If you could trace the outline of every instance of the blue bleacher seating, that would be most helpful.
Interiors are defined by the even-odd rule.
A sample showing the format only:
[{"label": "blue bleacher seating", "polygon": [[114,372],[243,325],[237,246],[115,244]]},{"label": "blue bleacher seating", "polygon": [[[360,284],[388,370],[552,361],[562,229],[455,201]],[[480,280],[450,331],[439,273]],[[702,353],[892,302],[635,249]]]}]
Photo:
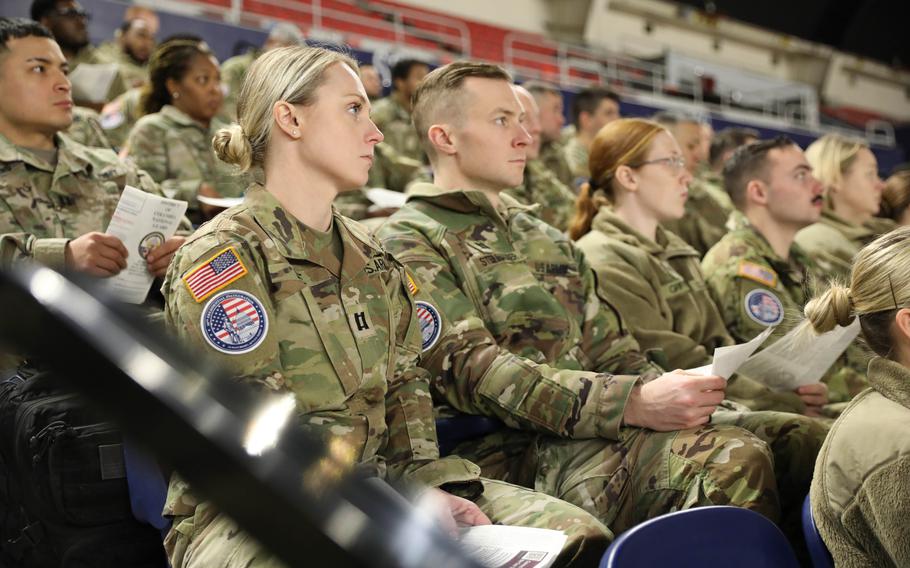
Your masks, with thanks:
[{"label": "blue bleacher seating", "polygon": [[831,555],[818,530],[812,514],[809,494],[807,495],[803,504],[802,511],[802,527],[806,543],[813,566],[813,568],[834,568],[834,563]]},{"label": "blue bleacher seating", "polygon": [[706,568],[735,566],[739,568],[799,568],[799,563],[786,538],[774,523],[756,512],[741,508],[725,506],[711,506],[680,511],[661,516],[638,525],[622,534],[610,545],[600,564],[600,568],[649,568],[661,566],[672,566],[676,568]]},{"label": "blue bleacher seating", "polygon": [[505,427],[497,420],[487,417],[462,414],[457,416],[436,419],[436,426],[441,456],[448,455],[459,443],[492,433]]}]

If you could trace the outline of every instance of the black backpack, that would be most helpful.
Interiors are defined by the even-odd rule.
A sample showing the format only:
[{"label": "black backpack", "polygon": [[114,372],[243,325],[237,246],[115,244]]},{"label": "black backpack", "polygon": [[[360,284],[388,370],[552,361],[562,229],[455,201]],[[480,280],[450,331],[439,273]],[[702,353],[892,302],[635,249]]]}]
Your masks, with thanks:
[{"label": "black backpack", "polygon": [[130,507],[120,431],[67,385],[65,378],[46,372],[21,367],[18,371],[0,376],[0,567],[5,568],[115,568],[161,568],[167,566],[160,534],[157,530],[134,519]]}]

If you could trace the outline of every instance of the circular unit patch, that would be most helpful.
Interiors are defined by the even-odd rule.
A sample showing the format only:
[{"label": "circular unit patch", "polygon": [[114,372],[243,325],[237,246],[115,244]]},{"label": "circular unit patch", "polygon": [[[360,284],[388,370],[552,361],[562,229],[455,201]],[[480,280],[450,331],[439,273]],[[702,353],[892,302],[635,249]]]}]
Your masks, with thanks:
[{"label": "circular unit patch", "polygon": [[142,239],[138,247],[138,252],[141,258],[145,260],[148,255],[155,247],[159,246],[165,242],[165,239],[163,234],[159,232],[151,232]]},{"label": "circular unit patch", "polygon": [[432,305],[426,302],[420,301],[416,301],[416,309],[422,340],[422,350],[425,351],[434,346],[441,334],[442,322],[438,310]]},{"label": "circular unit patch", "polygon": [[229,290],[218,294],[208,301],[203,310],[200,324],[206,341],[216,350],[227,354],[236,355],[249,352],[259,346],[265,338],[268,330],[268,319],[262,303],[253,295],[239,290]]},{"label": "circular unit patch", "polygon": [[771,292],[764,289],[756,289],[749,292],[746,296],[744,301],[744,305],[747,315],[754,321],[762,325],[767,326],[779,324],[783,319],[784,311],[782,303],[776,295]]}]

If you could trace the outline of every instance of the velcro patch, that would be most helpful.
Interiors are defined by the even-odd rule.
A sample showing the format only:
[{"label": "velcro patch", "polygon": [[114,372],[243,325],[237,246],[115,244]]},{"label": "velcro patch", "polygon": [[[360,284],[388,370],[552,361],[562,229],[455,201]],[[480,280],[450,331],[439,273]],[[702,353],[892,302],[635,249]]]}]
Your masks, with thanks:
[{"label": "velcro patch", "polygon": [[422,351],[426,351],[434,346],[441,334],[442,325],[442,321],[438,311],[433,305],[423,301],[418,301],[416,304],[416,312],[422,340]]},{"label": "velcro patch", "polygon": [[268,330],[268,317],[261,301],[253,295],[239,290],[230,290],[221,293],[211,299],[204,308],[201,316],[200,325],[206,342],[216,350],[231,355],[243,354],[253,350],[263,342]]},{"label": "velcro patch", "polygon": [[752,280],[761,284],[772,288],[776,287],[778,280],[778,276],[774,271],[755,263],[747,261],[741,261],[737,270],[737,275]]},{"label": "velcro patch", "polygon": [[762,325],[767,326],[777,325],[783,320],[784,310],[782,303],[778,297],[770,291],[763,289],[754,289],[747,294],[744,300],[744,307],[747,314],[753,321]]},{"label": "velcro patch", "polygon": [[247,270],[233,247],[227,247],[214,255],[201,264],[187,273],[182,279],[196,303],[201,302],[219,290],[247,274]]}]

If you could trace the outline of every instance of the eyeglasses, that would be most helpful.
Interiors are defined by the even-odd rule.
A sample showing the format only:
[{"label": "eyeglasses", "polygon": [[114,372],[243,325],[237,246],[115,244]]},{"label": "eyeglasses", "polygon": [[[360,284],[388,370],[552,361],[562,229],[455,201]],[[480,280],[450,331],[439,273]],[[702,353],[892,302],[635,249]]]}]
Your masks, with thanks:
[{"label": "eyeglasses", "polygon": [[81,7],[71,7],[69,8],[61,9],[57,9],[52,12],[57,16],[71,18],[78,18],[91,19],[91,13],[85,9]]},{"label": "eyeglasses", "polygon": [[673,156],[644,161],[634,164],[629,164],[629,167],[634,168],[638,168],[646,165],[655,164],[667,164],[674,172],[678,172],[682,170],[686,167],[686,160],[680,156]]}]

